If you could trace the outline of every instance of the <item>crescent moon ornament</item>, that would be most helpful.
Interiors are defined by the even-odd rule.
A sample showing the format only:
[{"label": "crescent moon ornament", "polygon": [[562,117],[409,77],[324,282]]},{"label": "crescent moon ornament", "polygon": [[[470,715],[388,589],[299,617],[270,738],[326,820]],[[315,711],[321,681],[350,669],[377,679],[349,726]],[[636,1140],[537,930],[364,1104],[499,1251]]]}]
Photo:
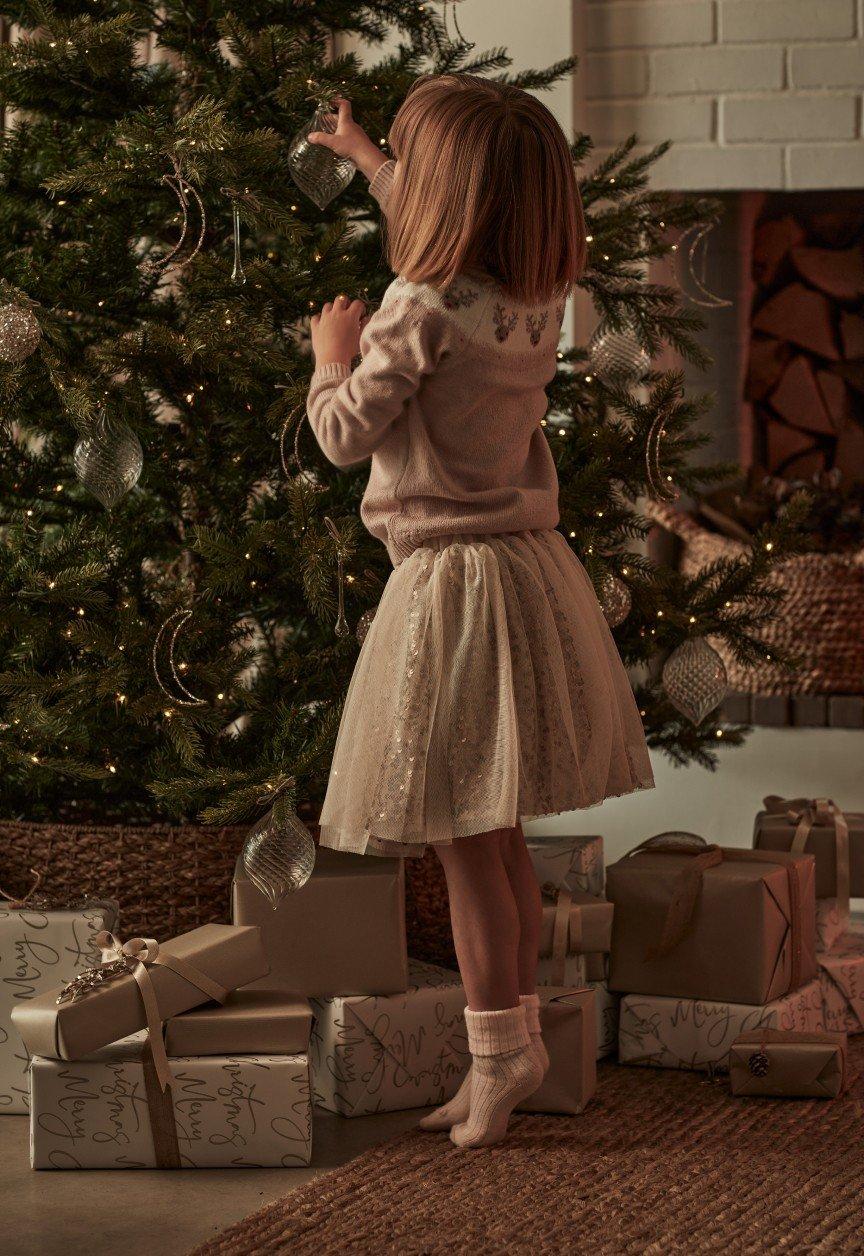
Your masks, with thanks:
[{"label": "crescent moon ornament", "polygon": [[[203,243],[207,225],[206,212],[203,202],[197,190],[183,176],[180,165],[176,158],[172,158],[174,173],[162,175],[162,182],[173,190],[178,199],[182,218],[181,232],[178,241],[166,255],[160,258],[146,257],[139,265],[139,269],[146,277],[164,271],[171,265],[185,266],[197,255]],[[186,245],[189,228],[189,220],[190,196],[198,207],[201,223],[198,237],[188,254],[179,261],[179,256]]]},{"label": "crescent moon ornament", "polygon": [[677,253],[679,259],[686,240],[692,233],[692,239],[688,241],[687,253],[689,278],[696,290],[697,295],[686,292],[679,273],[677,277],[683,294],[691,303],[706,309],[730,308],[734,303],[712,292],[706,285],[707,251],[707,238],[717,225],[715,220],[687,227],[679,238]]},{"label": "crescent moon ornament", "polygon": [[648,433],[645,452],[646,478],[651,494],[656,500],[668,502],[676,501],[680,496],[679,491],[672,481],[672,477],[663,475],[660,468],[660,442],[665,433],[664,425],[667,415],[662,411],[654,420]]},{"label": "crescent moon ornament", "polygon": [[[152,659],[154,676],[161,691],[177,706],[194,707],[207,705],[207,700],[196,696],[185,686],[178,673],[174,655],[176,640],[181,629],[191,617],[193,612],[189,609],[182,609],[175,612],[159,627],[152,650]],[[173,680],[182,695],[178,697],[176,691],[172,691],[161,677],[159,667],[159,651],[166,637],[168,641],[167,654],[167,664]]]}]

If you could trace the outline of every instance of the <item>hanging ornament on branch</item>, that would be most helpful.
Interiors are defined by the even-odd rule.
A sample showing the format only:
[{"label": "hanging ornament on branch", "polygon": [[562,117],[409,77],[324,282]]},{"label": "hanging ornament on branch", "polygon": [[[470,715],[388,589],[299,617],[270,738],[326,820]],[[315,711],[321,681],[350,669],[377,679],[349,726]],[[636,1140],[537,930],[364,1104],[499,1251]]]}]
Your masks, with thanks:
[{"label": "hanging ornament on branch", "polygon": [[337,576],[338,588],[338,611],[334,630],[336,637],[342,637],[348,635],[350,631],[345,615],[344,600],[344,567],[343,542],[338,530],[330,517],[325,516],[324,521],[335,543],[337,556],[338,572]]},{"label": "hanging ornament on branch", "polygon": [[[172,157],[173,173],[162,175],[162,182],[173,190],[179,202],[181,218],[181,230],[179,239],[172,249],[161,258],[148,257],[139,263],[139,271],[147,277],[163,272],[172,266],[182,267],[187,265],[197,254],[202,246],[207,226],[206,211],[202,200],[198,192],[190,182],[183,176],[180,164],[176,157]],[[190,238],[190,209],[193,202],[197,207],[200,218],[200,228],[197,236],[194,240]]]},{"label": "hanging ornament on branch", "polygon": [[728,687],[728,676],[722,659],[716,650],[702,637],[687,640],[673,650],[663,667],[662,678],[664,689],[671,704],[695,725],[699,725],[708,714],[719,706],[726,694]]},{"label": "hanging ornament on branch", "polygon": [[12,303],[0,307],[0,360],[14,364],[22,363],[34,352],[40,341],[42,333],[40,326],[34,314],[29,308]]},{"label": "hanging ornament on branch", "polygon": [[[287,797],[277,797],[269,811],[253,826],[243,846],[242,863],[248,878],[275,910],[286,895],[302,888],[310,878],[315,864],[315,845],[308,829],[299,818]],[[289,777],[280,789],[292,788],[295,780]]]},{"label": "hanging ornament on branch", "polygon": [[650,428],[646,441],[645,459],[646,465],[646,478],[650,494],[655,500],[669,502],[677,501],[680,494],[670,475],[662,473],[660,463],[660,442],[666,434],[664,427],[668,413],[664,411],[657,415]]},{"label": "hanging ornament on branch", "polygon": [[[734,303],[710,291],[707,285],[708,238],[717,225],[716,219],[705,223],[698,223],[686,229],[679,238],[674,255],[678,260],[676,271],[676,278],[683,294],[691,303],[706,309],[729,308]],[[689,291],[682,280],[680,272],[680,258],[686,254],[689,285],[696,291]]]},{"label": "hanging ornament on branch", "polygon": [[632,598],[629,588],[618,576],[610,572],[603,577],[598,594],[598,599],[605,618],[612,628],[619,626],[626,618],[630,611],[632,604]]},{"label": "hanging ornament on branch", "polygon": [[[154,676],[160,689],[173,704],[178,706],[195,707],[206,705],[206,699],[198,697],[187,688],[181,679],[175,659],[175,644],[180,631],[193,615],[192,609],[180,609],[169,616],[160,627],[157,633],[152,650],[152,661]],[[167,639],[166,660],[171,677],[180,692],[180,697],[163,679],[161,673],[161,661],[162,648]]]},{"label": "hanging ornament on branch", "polygon": [[356,172],[356,167],[348,158],[340,156],[324,145],[311,142],[309,138],[310,132],[321,131],[332,134],[337,129],[330,102],[316,97],[311,97],[319,102],[312,118],[295,134],[289,146],[287,162],[289,172],[297,187],[322,210],[336,197],[348,187]]},{"label": "hanging ornament on branch", "polygon": [[134,487],[140,476],[143,465],[143,450],[138,436],[126,423],[103,413],[99,416],[90,432],[78,440],[73,451],[73,464],[78,481],[109,511]]},{"label": "hanging ornament on branch", "polygon": [[589,347],[590,362],[594,372],[602,382],[612,385],[623,385],[640,380],[650,368],[651,357],[631,330],[614,331],[601,325],[593,335]]},{"label": "hanging ornament on branch", "polygon": [[[443,8],[443,21],[445,33],[452,48],[458,51],[465,52],[469,51],[475,47],[475,43],[466,39],[460,28],[458,20],[458,5],[461,0],[439,0]],[[448,23],[448,16],[452,16],[452,20],[455,38],[450,35]]]}]

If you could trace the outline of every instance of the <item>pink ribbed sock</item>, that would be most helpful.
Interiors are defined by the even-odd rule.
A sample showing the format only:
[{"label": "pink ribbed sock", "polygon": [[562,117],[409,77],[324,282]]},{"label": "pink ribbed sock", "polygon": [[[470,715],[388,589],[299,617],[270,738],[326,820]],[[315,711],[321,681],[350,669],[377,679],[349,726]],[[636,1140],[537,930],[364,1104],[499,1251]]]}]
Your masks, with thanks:
[{"label": "pink ribbed sock", "polygon": [[465,1121],[453,1126],[450,1136],[455,1145],[463,1148],[487,1146],[500,1141],[505,1135],[513,1108],[537,1089],[543,1078],[542,1066],[532,1046],[524,1007],[521,1003],[515,1007],[501,1010],[476,1012],[466,1008],[465,1017],[472,1062],[469,1115]]},{"label": "pink ribbed sock", "polygon": [[[467,1073],[456,1093],[449,1101],[420,1120],[419,1127],[428,1131],[448,1131],[455,1125],[467,1121],[470,1109],[472,1068]],[[519,995],[519,1002],[526,1010],[526,1021],[531,1042],[531,1048],[535,1051],[544,1076],[549,1067],[549,1058],[541,1034],[539,1018],[539,996],[535,993],[528,995]]]}]

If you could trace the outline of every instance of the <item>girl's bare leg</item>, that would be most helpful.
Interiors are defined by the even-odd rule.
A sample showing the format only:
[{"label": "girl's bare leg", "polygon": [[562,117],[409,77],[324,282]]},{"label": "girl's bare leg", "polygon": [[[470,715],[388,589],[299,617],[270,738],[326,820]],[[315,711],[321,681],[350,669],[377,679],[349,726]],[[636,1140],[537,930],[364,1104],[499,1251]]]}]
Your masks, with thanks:
[{"label": "girl's bare leg", "polygon": [[516,1007],[520,991],[519,974],[520,918],[518,907],[502,852],[502,839],[511,837],[512,830],[504,829],[468,837],[437,849],[446,876],[455,948],[469,1007],[477,1012]]},{"label": "girl's bare leg", "polygon": [[521,823],[514,828],[503,832],[501,843],[502,856],[519,917],[520,929],[517,963],[518,971],[518,987],[520,995],[530,995],[535,992],[539,945],[542,917],[542,900],[540,890],[527,848]]}]

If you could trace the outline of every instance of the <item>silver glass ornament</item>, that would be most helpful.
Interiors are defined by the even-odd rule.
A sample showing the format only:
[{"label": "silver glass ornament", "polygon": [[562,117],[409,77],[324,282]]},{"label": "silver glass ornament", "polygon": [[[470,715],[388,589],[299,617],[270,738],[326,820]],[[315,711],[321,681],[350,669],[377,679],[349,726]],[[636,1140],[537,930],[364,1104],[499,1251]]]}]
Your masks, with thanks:
[{"label": "silver glass ornament", "polygon": [[652,358],[631,331],[618,332],[601,327],[595,333],[589,345],[590,362],[595,374],[603,382],[619,385],[641,379],[650,368]]},{"label": "silver glass ornament", "polygon": [[624,621],[629,613],[632,605],[632,598],[629,588],[619,577],[612,573],[608,573],[602,581],[598,597],[602,611],[610,627],[616,627]]},{"label": "silver glass ornament", "polygon": [[376,608],[370,608],[363,613],[358,621],[355,631],[355,635],[357,640],[361,646],[364,642],[376,613]]},{"label": "silver glass ornament", "polygon": [[234,283],[241,285],[246,283],[246,276],[243,269],[241,253],[241,225],[239,207],[236,200],[232,204],[233,244],[233,268],[231,274],[231,278]]},{"label": "silver glass ornament", "polygon": [[268,900],[274,911],[286,895],[303,887],[311,876],[315,863],[315,846],[310,833],[286,799],[278,799],[268,813],[254,825],[246,839],[242,853],[243,866],[250,881]]},{"label": "silver glass ornament", "polygon": [[662,678],[667,697],[674,707],[695,725],[699,725],[708,714],[719,706],[728,690],[728,676],[722,659],[715,649],[703,638],[694,638],[684,642],[673,651],[663,667]]},{"label": "silver glass ornament", "polygon": [[321,104],[313,116],[293,137],[288,154],[288,170],[297,187],[322,210],[350,184],[356,171],[355,165],[345,157],[341,157],[325,146],[311,142],[308,137],[311,132],[322,131],[333,133],[336,129],[329,106]]},{"label": "silver glass ornament", "polygon": [[137,435],[125,422],[103,415],[95,423],[90,433],[80,439],[74,447],[73,461],[75,471],[80,483],[110,511],[138,481],[143,465],[143,451]]},{"label": "silver glass ornament", "polygon": [[16,304],[8,304],[0,307],[0,360],[15,364],[22,362],[34,352],[38,345],[42,335],[40,325],[30,309]]}]

